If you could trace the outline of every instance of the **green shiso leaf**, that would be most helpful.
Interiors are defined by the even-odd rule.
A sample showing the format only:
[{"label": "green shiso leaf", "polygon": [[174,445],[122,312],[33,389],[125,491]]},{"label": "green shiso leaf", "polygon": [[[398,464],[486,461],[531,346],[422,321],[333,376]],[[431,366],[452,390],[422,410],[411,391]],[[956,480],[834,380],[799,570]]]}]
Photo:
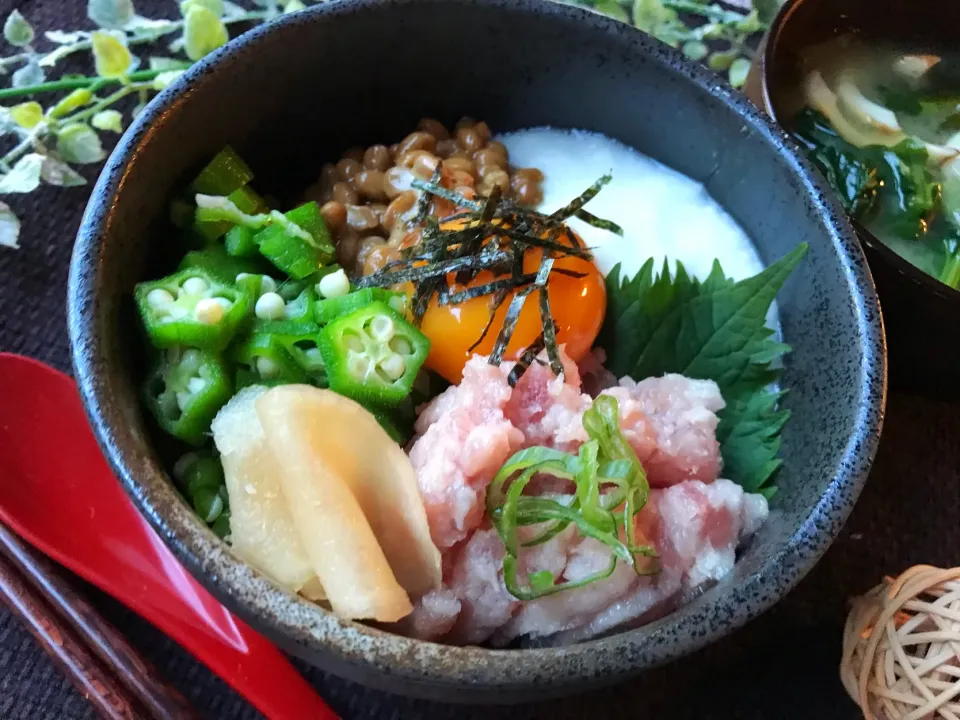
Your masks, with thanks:
[{"label": "green shiso leaf", "polygon": [[690,276],[680,262],[672,276],[667,265],[657,274],[649,260],[633,278],[623,278],[618,264],[607,277],[607,316],[597,344],[607,351],[607,368],[618,376],[641,378],[673,373],[716,382],[725,401],[717,433],[724,462],[724,475],[739,483],[746,491],[773,494],[772,481],[781,464],[777,456],[780,445],[780,432],[790,413],[777,407],[782,394],[770,389],[780,375],[775,363],[790,347],[773,339],[771,330],[765,324],[767,312],[780,288],[809,248],[803,243],[756,276],[737,282],[726,277],[718,262],[703,283]]}]

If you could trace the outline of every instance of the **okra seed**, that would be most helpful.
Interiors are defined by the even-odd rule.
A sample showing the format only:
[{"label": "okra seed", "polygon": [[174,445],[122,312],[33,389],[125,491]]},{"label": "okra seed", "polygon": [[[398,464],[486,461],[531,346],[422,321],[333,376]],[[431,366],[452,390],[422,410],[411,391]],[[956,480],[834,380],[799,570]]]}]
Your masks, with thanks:
[{"label": "okra seed", "polygon": [[189,392],[183,391],[178,391],[176,395],[177,404],[182,413],[192,398],[192,396]]},{"label": "okra seed", "polygon": [[393,338],[395,333],[395,329],[393,321],[388,317],[382,315],[378,315],[371,320],[368,331],[373,338],[377,341],[383,343],[389,342]]},{"label": "okra seed", "polygon": [[207,385],[207,381],[199,377],[192,377],[188,382],[188,391],[193,394],[197,394],[203,391]]},{"label": "okra seed", "polygon": [[352,332],[346,332],[343,336],[343,342],[345,347],[350,350],[359,353],[364,351],[364,344],[359,336]]},{"label": "okra seed", "polygon": [[348,370],[353,377],[358,380],[363,380],[367,377],[370,367],[370,363],[367,358],[357,353],[350,353],[348,360]]},{"label": "okra seed", "polygon": [[275,292],[277,289],[277,283],[272,277],[265,275],[262,276],[261,291],[260,289],[261,294]]},{"label": "okra seed", "polygon": [[207,523],[212,523],[222,514],[224,505],[222,500],[219,495],[214,495],[211,500],[209,507],[203,518]]},{"label": "okra seed", "polygon": [[189,295],[198,295],[204,293],[209,289],[209,285],[203,278],[197,277],[191,277],[184,281],[181,286],[184,292]]},{"label": "okra seed", "polygon": [[279,375],[280,369],[278,365],[271,359],[263,356],[256,358],[256,368],[262,379],[270,379]]},{"label": "okra seed", "polygon": [[328,299],[343,296],[348,294],[350,289],[350,283],[343,269],[340,269],[335,272],[328,274],[321,278],[317,285],[317,290],[321,296]]},{"label": "okra seed", "polygon": [[194,316],[197,321],[204,324],[212,325],[221,322],[225,316],[225,309],[216,299],[206,298],[199,301],[196,305],[194,311]]},{"label": "okra seed", "polygon": [[177,305],[173,305],[169,310],[169,320],[180,320],[188,316],[189,313],[187,309],[181,306]]},{"label": "okra seed", "polygon": [[167,307],[173,303],[174,299],[171,293],[164,289],[160,288],[155,288],[148,293],[146,298],[148,306],[155,310]]},{"label": "okra seed", "polygon": [[255,307],[255,314],[257,318],[265,320],[276,320],[283,317],[286,307],[284,300],[280,295],[274,292],[265,292],[257,301]]},{"label": "okra seed", "polygon": [[304,355],[308,362],[313,366],[320,366],[324,365],[321,351],[317,348],[312,348],[305,351]]},{"label": "okra seed", "polygon": [[404,338],[399,336],[390,339],[389,346],[393,351],[402,355],[411,355],[413,351],[412,347],[408,341]]},{"label": "okra seed", "polygon": [[247,279],[247,278],[252,277],[250,273],[242,272],[237,274],[235,280],[236,283],[240,283]]},{"label": "okra seed", "polygon": [[173,471],[175,477],[181,480],[183,479],[188,471],[199,458],[196,453],[187,453],[178,459],[174,466]]},{"label": "okra seed", "polygon": [[182,356],[179,361],[182,364],[186,366],[195,366],[199,364],[200,360],[200,354],[198,350],[192,348],[183,352]]},{"label": "okra seed", "polygon": [[212,299],[219,304],[225,311],[229,311],[233,305],[232,301],[227,298],[223,297],[216,297]]},{"label": "okra seed", "polygon": [[397,354],[392,354],[380,361],[379,367],[387,377],[394,381],[400,379],[404,374],[406,370],[406,364],[403,358]]}]

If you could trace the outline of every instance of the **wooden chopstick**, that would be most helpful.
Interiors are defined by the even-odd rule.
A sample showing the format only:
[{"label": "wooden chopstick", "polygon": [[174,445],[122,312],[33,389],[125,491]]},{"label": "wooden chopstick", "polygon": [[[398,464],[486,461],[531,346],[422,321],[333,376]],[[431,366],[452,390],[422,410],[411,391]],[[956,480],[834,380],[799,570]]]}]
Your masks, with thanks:
[{"label": "wooden chopstick", "polygon": [[83,644],[50,613],[8,561],[0,557],[0,595],[13,612],[21,616],[28,630],[63,671],[68,675],[79,692],[98,709],[103,717],[118,720],[137,720],[137,715],[132,700],[114,678],[102,670]]},{"label": "wooden chopstick", "polygon": [[[0,524],[0,592],[14,611],[23,617],[30,631],[53,658],[70,676],[77,688],[108,718],[142,718],[144,713],[135,711],[141,706],[156,720],[188,720],[200,717],[180,693],[161,679],[159,675],[115,629],[82,597],[67,582],[54,564],[24,542],[4,526]],[[99,658],[113,673],[108,675],[93,657]],[[57,613],[67,622],[61,625]]]}]

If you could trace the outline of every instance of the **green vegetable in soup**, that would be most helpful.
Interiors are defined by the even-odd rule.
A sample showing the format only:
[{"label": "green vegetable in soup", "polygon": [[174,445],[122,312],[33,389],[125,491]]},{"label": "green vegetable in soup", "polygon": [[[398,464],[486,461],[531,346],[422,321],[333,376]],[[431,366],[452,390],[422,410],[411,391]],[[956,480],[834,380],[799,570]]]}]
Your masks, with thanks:
[{"label": "green vegetable in soup", "polygon": [[940,177],[932,170],[927,148],[914,139],[909,139],[891,148],[876,146],[858,147],[848,142],[835,131],[824,117],[815,111],[806,108],[795,120],[794,132],[812,160],[838,195],[843,206],[853,217],[892,249],[917,267],[952,287],[958,287],[960,261],[957,252],[960,235],[960,165],[954,161],[945,164]]},{"label": "green vegetable in soup", "polygon": [[806,106],[793,120],[793,131],[852,217],[892,250],[929,275],[954,288],[960,283],[960,108],[960,65],[956,57],[927,54],[904,54],[859,43],[855,37],[841,36],[811,50],[803,61],[807,74],[803,87]]}]

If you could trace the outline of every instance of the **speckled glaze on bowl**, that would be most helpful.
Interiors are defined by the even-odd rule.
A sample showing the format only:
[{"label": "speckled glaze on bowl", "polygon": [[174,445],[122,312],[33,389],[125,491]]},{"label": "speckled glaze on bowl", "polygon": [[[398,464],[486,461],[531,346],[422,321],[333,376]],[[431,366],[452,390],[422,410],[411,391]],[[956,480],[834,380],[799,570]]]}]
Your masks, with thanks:
[{"label": "speckled glaze on bowl", "polygon": [[[76,376],[97,437],[128,493],[180,559],[221,601],[285,649],[334,673],[390,691],[462,702],[505,702],[570,693],[619,680],[699,649],[741,625],[778,600],[809,570],[835,537],[857,498],[876,449],[885,400],[885,347],[877,300],[862,254],[844,215],[780,131],[714,76],[630,27],[570,6],[523,0],[364,0],[324,5],[247,34],[201,63],[154,101],[121,139],[96,187],[76,243],[69,285],[69,321]],[[289,192],[315,179],[321,163],[349,146],[400,139],[425,114],[450,122],[464,114],[484,119],[497,131],[545,124],[593,129],[618,139],[699,180],[744,225],[768,263],[804,240],[812,249],[778,298],[785,337],[794,347],[784,378],[793,417],[782,438],[785,466],[771,519],[746,550],[730,576],[676,612],[646,627],[562,649],[500,650],[449,647],[402,638],[334,616],[284,591],[239,561],[205,527],[172,487],[137,402],[137,332],[129,296],[136,281],[168,271],[180,251],[160,224],[170,192],[227,142],[236,146],[258,173],[258,187]]]}]

